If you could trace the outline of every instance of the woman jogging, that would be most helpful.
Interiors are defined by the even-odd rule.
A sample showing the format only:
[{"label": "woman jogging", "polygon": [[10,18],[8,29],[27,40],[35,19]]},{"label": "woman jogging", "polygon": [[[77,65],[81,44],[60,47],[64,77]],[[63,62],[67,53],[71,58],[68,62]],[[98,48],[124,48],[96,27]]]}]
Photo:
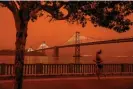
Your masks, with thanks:
[{"label": "woman jogging", "polygon": [[[100,79],[100,75],[103,69],[103,63],[102,65],[103,60],[102,62],[100,55],[102,52],[100,49],[96,54],[96,60],[93,61],[96,62],[96,68],[97,66],[96,73],[97,76],[99,80]],[[106,77],[105,73],[104,76]]]}]

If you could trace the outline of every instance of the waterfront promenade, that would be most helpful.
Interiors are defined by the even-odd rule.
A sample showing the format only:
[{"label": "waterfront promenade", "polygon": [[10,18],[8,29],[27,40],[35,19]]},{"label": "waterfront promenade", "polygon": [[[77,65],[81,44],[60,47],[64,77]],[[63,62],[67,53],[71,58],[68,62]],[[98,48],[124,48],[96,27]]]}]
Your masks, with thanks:
[{"label": "waterfront promenade", "polygon": [[[97,80],[97,77],[86,77],[70,78],[48,78],[46,79],[47,78],[37,79],[24,79],[23,89],[133,89],[133,76],[131,76],[127,77],[127,76],[120,77],[116,76],[118,77],[102,77],[101,80]],[[13,89],[13,80],[0,80],[0,89]]]}]

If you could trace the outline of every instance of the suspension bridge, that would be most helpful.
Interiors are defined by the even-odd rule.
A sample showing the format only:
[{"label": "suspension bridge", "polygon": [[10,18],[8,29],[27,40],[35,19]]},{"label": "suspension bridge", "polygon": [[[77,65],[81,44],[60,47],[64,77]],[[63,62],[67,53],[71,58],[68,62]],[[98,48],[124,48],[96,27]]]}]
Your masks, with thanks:
[{"label": "suspension bridge", "polygon": [[80,52],[80,48],[81,46],[94,45],[106,44],[117,43],[129,42],[133,42],[133,37],[123,38],[119,39],[115,39],[107,40],[97,39],[93,37],[89,37],[83,36],[80,35],[80,32],[76,32],[73,36],[69,37],[71,38],[69,39],[64,43],[62,44],[64,45],[61,45],[50,47],[44,42],[40,45],[38,49],[34,50],[31,50],[27,52],[34,51],[40,51],[44,53],[45,55],[45,51],[51,49],[53,49],[53,53],[54,55],[52,56],[57,57],[59,57],[59,50],[60,48],[75,47],[75,53],[73,57],[75,57],[75,63],[79,63],[80,57],[81,57]]}]

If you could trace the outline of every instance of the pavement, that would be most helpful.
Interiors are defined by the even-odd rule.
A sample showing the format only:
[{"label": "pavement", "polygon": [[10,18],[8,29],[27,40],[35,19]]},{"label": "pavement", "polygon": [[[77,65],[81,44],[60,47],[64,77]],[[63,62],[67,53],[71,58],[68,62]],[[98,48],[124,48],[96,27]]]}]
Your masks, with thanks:
[{"label": "pavement", "polygon": [[[24,89],[133,89],[133,76],[127,76],[125,77],[103,77],[99,80],[95,77],[86,77],[70,78],[49,78],[33,79],[24,79],[23,88]],[[0,89],[13,89],[13,85],[14,81],[12,80],[0,80]]]}]

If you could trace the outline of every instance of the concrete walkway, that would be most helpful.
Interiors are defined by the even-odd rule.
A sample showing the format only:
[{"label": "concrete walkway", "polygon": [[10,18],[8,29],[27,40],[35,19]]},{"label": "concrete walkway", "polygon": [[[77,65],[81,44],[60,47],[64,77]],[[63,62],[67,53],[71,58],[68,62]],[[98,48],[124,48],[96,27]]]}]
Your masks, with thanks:
[{"label": "concrete walkway", "polygon": [[[133,89],[133,77],[129,76],[131,77],[113,77],[101,78],[101,80],[97,80],[97,78],[95,77],[88,77],[72,78],[55,78],[39,79],[26,79],[24,80],[23,89]],[[0,80],[0,89],[13,89],[13,80]]]}]

